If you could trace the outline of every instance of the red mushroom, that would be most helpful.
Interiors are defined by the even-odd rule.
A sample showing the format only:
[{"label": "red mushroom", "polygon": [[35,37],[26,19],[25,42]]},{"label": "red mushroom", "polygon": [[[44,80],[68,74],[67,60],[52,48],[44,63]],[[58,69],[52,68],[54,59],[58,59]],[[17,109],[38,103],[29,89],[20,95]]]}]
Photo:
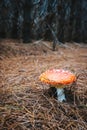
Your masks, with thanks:
[{"label": "red mushroom", "polygon": [[72,73],[69,71],[61,69],[50,69],[52,70],[48,70],[40,75],[40,77],[39,77],[42,82],[50,84],[51,87],[55,87],[57,90],[57,97],[58,101],[62,102],[63,100],[66,101],[66,100],[63,88],[67,87],[66,86],[71,84],[76,81],[76,76]]}]

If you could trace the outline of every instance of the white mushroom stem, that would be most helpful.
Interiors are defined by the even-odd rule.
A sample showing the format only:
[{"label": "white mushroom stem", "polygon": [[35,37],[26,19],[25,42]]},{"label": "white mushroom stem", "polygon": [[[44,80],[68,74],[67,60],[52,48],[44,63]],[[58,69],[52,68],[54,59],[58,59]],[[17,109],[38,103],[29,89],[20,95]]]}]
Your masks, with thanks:
[{"label": "white mushroom stem", "polygon": [[64,93],[64,89],[62,88],[57,88],[57,100],[61,102],[66,101],[65,94]]}]

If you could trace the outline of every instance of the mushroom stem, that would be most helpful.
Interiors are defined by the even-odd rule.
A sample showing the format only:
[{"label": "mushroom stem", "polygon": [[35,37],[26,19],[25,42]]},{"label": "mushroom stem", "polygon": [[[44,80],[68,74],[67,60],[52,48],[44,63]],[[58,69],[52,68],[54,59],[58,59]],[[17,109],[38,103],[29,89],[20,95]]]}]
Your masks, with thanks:
[{"label": "mushroom stem", "polygon": [[66,101],[65,94],[64,93],[64,89],[62,88],[57,88],[57,100],[61,102]]}]

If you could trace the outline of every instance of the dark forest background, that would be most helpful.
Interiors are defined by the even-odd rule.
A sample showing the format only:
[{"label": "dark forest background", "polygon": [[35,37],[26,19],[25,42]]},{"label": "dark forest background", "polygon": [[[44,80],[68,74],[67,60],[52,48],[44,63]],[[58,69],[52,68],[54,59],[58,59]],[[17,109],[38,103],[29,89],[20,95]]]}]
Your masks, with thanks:
[{"label": "dark forest background", "polygon": [[30,42],[33,40],[31,39],[39,40],[37,39],[51,40],[55,42],[61,41],[60,42],[70,41],[83,42],[87,42],[87,0],[0,0],[0,38],[12,38],[23,39],[23,42]]}]

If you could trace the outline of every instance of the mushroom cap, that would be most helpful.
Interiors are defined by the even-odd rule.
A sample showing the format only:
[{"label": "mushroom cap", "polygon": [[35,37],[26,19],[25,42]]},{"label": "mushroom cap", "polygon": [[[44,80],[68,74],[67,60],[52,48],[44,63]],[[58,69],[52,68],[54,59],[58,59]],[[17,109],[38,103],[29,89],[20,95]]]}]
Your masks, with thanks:
[{"label": "mushroom cap", "polygon": [[40,75],[40,77],[39,77],[42,82],[47,83],[51,85],[55,85],[55,87],[59,87],[59,84],[61,87],[65,87],[63,86],[66,85],[73,83],[75,80],[76,82],[76,76],[72,73],[69,71],[61,69],[51,69],[49,70],[48,70]]}]

